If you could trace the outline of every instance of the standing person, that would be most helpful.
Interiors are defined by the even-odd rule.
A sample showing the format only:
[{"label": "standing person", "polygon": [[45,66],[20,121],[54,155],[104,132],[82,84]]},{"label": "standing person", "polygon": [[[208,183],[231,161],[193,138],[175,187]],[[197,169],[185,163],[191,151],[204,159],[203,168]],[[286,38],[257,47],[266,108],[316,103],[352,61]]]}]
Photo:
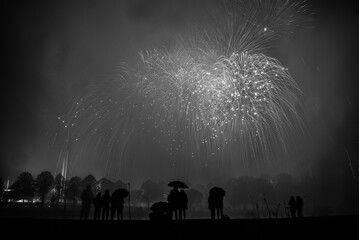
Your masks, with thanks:
[{"label": "standing person", "polygon": [[297,204],[293,196],[291,196],[289,201],[288,203],[291,216],[291,218],[296,218],[296,212]]},{"label": "standing person", "polygon": [[296,197],[297,213],[298,217],[303,217],[303,207],[304,203],[302,198],[299,196]]},{"label": "standing person", "polygon": [[119,198],[118,206],[117,219],[119,219],[123,220],[123,216],[124,204],[124,198]]},{"label": "standing person", "polygon": [[179,218],[180,220],[185,219],[186,219],[186,210],[188,209],[187,204],[188,206],[188,200],[187,195],[183,189],[179,192],[179,198],[178,200],[179,204],[178,208],[179,206]]},{"label": "standing person", "polygon": [[210,209],[211,215],[211,219],[215,219],[215,197],[213,193],[212,195],[211,191],[208,198],[208,208]]},{"label": "standing person", "polygon": [[82,205],[80,219],[88,219],[89,214],[94,197],[92,192],[91,190],[91,186],[89,185],[88,184],[86,188],[81,194]]},{"label": "standing person", "polygon": [[215,197],[215,207],[216,211],[217,219],[222,219],[223,217],[223,198],[224,196],[220,194],[216,194]]},{"label": "standing person", "polygon": [[94,200],[94,220],[100,220],[101,212],[101,192],[99,192],[96,196]]},{"label": "standing person", "polygon": [[[110,200],[111,204],[111,220],[113,220],[115,216],[116,213],[118,213],[119,199],[119,197],[116,191],[114,192],[113,192]],[[117,216],[118,218],[118,215]]]},{"label": "standing person", "polygon": [[176,221],[178,218],[178,203],[179,193],[178,188],[175,187],[175,188],[171,190],[167,200],[168,200],[170,210],[171,214],[171,220],[174,212],[175,218]]},{"label": "standing person", "polygon": [[113,220],[116,214],[118,220],[123,220],[124,199],[125,197],[120,192],[121,189],[117,189],[112,193],[111,202],[111,219]]},{"label": "standing person", "polygon": [[109,192],[109,190],[107,189],[101,199],[102,211],[102,220],[108,220],[109,215],[109,211],[111,198]]}]

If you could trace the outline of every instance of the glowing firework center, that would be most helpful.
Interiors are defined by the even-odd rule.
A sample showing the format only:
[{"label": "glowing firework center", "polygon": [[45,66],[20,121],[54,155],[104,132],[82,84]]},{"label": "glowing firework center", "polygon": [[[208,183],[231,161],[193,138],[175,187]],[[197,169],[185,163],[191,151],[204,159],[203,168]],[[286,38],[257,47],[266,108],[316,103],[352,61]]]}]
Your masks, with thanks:
[{"label": "glowing firework center", "polygon": [[[295,112],[295,102],[288,101],[288,97],[295,98],[300,91],[298,87],[285,68],[275,59],[262,54],[234,53],[228,58],[222,57],[215,61],[197,57],[196,59],[184,52],[162,55],[156,51],[143,59],[147,66],[145,72],[142,76],[141,92],[145,93],[151,106],[156,106],[156,112],[159,117],[155,124],[162,122],[170,123],[170,131],[181,127],[188,132],[188,137],[200,137],[199,141],[203,143],[213,140],[219,142],[226,143],[239,135],[250,134],[252,141],[256,135],[264,139],[271,125],[276,133],[280,135],[288,119],[288,109]],[[174,134],[167,132],[170,136]]]}]

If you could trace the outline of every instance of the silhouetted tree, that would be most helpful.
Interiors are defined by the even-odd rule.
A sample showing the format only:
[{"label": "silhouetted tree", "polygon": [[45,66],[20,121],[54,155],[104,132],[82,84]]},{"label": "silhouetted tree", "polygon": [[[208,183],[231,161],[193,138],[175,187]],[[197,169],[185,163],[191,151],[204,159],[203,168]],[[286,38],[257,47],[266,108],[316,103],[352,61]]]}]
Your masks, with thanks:
[{"label": "silhouetted tree", "polygon": [[147,202],[148,208],[149,208],[151,202],[153,202],[157,200],[160,200],[163,196],[163,192],[161,186],[152,182],[151,180],[147,180],[147,181],[143,183],[141,187],[143,190],[143,197],[146,202]]},{"label": "silhouetted tree", "polygon": [[201,184],[196,184],[194,187],[194,189],[196,189],[202,193],[206,192],[209,190],[207,189]]},{"label": "silhouetted tree", "polygon": [[59,173],[55,178],[55,187],[57,194],[57,204],[59,204],[59,201],[63,194],[64,186],[65,182],[65,178],[63,177],[61,173]]},{"label": "silhouetted tree", "polygon": [[115,190],[115,183],[114,183],[108,179],[107,178],[104,178],[100,179],[100,180],[96,182],[96,192],[103,192],[101,193],[106,192],[104,191],[108,189],[111,193],[112,192]]},{"label": "silhouetted tree", "polygon": [[81,178],[80,178],[76,176],[70,179],[67,185],[67,195],[68,199],[70,199],[73,203],[75,206],[77,198],[80,196],[81,190],[81,185],[82,183]]},{"label": "silhouetted tree", "polygon": [[131,204],[135,207],[142,202],[143,198],[143,190],[139,189],[131,189]]},{"label": "silhouetted tree", "polygon": [[14,193],[14,198],[17,199],[27,200],[31,201],[33,199],[35,190],[34,184],[35,182],[33,177],[31,173],[27,172],[24,172],[20,174],[17,179],[13,184],[11,188],[13,189]]},{"label": "silhouetted tree", "polygon": [[294,180],[292,176],[288,174],[281,173],[274,177],[273,182],[274,188],[276,192],[278,201],[283,202],[287,202],[291,195],[295,195],[296,190],[296,186]]},{"label": "silhouetted tree", "polygon": [[255,187],[256,195],[257,196],[261,196],[263,197],[265,195],[266,200],[271,203],[275,203],[276,201],[276,197],[275,190],[272,184],[266,179],[260,178],[256,178],[253,183],[253,187]]},{"label": "silhouetted tree", "polygon": [[127,184],[126,184],[120,180],[119,180],[115,182],[113,187],[114,189],[115,190],[119,188],[122,188],[127,189]]},{"label": "silhouetted tree", "polygon": [[199,191],[195,189],[190,189],[185,192],[187,192],[188,200],[188,205],[189,209],[194,209],[195,207],[199,207],[201,205],[203,198],[203,194]]},{"label": "silhouetted tree", "polygon": [[86,176],[82,181],[82,187],[81,191],[82,190],[86,189],[87,185],[90,185],[91,186],[91,190],[92,192],[96,192],[96,183],[97,181],[94,176],[90,174],[91,175]]},{"label": "silhouetted tree", "polygon": [[36,189],[41,199],[41,206],[43,207],[44,202],[46,194],[47,194],[53,185],[54,183],[54,178],[52,174],[48,171],[42,171],[37,177],[35,181]]},{"label": "silhouetted tree", "polygon": [[163,194],[164,193],[168,190],[168,185],[167,184],[169,183],[167,183],[162,180],[158,182],[158,186],[159,186]]},{"label": "silhouetted tree", "polygon": [[227,182],[225,187],[227,191],[226,197],[225,200],[231,206],[236,208],[242,205],[244,209],[248,209],[248,203],[252,194],[251,191],[251,186],[252,178],[247,176],[242,176],[240,177],[231,179]]},{"label": "silhouetted tree", "polygon": [[252,192],[252,198],[255,202],[256,204],[261,201],[261,205],[265,208],[266,212],[270,218],[272,216],[272,212],[271,208],[272,208],[271,204],[275,204],[276,201],[274,188],[271,183],[267,180],[262,178],[255,178],[257,179],[253,179],[252,186],[253,191]]},{"label": "silhouetted tree", "polygon": [[262,175],[262,177],[258,178],[251,177],[247,176],[240,176],[240,177],[231,179],[226,183],[224,188],[227,190],[226,198],[224,200],[227,204],[237,209],[243,210],[246,215],[248,210],[252,210],[256,208],[257,210],[261,209],[262,213],[271,217],[274,206],[276,203],[276,193],[272,184],[271,183],[272,181],[269,175]]}]

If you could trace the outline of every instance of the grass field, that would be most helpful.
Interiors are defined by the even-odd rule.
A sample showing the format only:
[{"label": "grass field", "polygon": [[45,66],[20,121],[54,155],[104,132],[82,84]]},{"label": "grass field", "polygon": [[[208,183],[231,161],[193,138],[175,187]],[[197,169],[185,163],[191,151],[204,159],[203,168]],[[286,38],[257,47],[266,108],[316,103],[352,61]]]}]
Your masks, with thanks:
[{"label": "grass field", "polygon": [[359,216],[338,216],[334,217],[307,217],[300,219],[239,219],[223,220],[193,219],[182,221],[153,221],[145,220],[103,221],[68,219],[32,218],[4,217],[0,218],[1,233],[10,233],[11,238],[26,237],[33,237],[43,239],[59,238],[77,238],[82,239],[89,237],[99,237],[102,239],[112,236],[117,236],[116,239],[269,239],[280,239],[284,238],[293,239],[302,239],[315,237],[319,239],[352,239],[358,233],[359,221]]}]

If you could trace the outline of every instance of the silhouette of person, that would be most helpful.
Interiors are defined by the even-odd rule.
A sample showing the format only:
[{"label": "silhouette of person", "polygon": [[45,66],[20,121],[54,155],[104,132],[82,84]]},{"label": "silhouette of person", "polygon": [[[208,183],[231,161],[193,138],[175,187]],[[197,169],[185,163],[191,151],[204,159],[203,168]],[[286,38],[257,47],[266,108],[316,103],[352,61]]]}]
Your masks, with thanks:
[{"label": "silhouette of person", "polygon": [[291,218],[296,218],[296,212],[297,204],[293,196],[291,196],[289,201],[288,203],[291,216]]},{"label": "silhouette of person", "polygon": [[88,184],[86,188],[81,194],[82,206],[81,210],[80,219],[88,219],[89,214],[94,197],[92,192],[91,190],[91,186],[89,185]]},{"label": "silhouette of person", "polygon": [[94,211],[94,220],[99,220],[101,215],[101,192],[98,192],[96,196],[93,203],[94,205],[95,210]]},{"label": "silhouette of person", "polygon": [[110,200],[111,204],[111,220],[113,220],[114,219],[115,215],[118,211],[118,194],[115,192],[113,192]]},{"label": "silhouette of person", "polygon": [[118,220],[123,220],[123,214],[124,204],[124,200],[119,194],[117,191],[115,191],[112,193],[111,202],[111,219],[113,220],[116,214]]},{"label": "silhouette of person", "polygon": [[215,197],[215,201],[214,199],[215,204],[216,216],[217,214],[217,219],[222,219],[223,217],[223,195],[219,194],[216,194]]},{"label": "silhouette of person", "polygon": [[175,188],[171,190],[167,200],[168,201],[171,214],[171,220],[172,218],[174,213],[176,221],[178,218],[178,205],[179,193],[178,188],[175,187]]},{"label": "silhouette of person", "polygon": [[210,209],[211,215],[211,219],[215,219],[215,198],[214,194],[211,194],[210,192],[208,199],[208,208]]},{"label": "silhouette of person", "polygon": [[102,211],[102,220],[108,220],[109,215],[109,211],[111,198],[109,192],[109,190],[107,189],[101,199]]},{"label": "silhouette of person", "polygon": [[119,198],[118,209],[117,217],[119,220],[119,216],[121,220],[123,220],[123,216],[124,204],[124,198],[119,197],[121,198]]},{"label": "silhouette of person", "polygon": [[179,220],[186,219],[186,211],[188,207],[187,208],[188,202],[188,200],[187,195],[183,189],[179,192],[178,203],[180,204],[178,205],[179,209]]},{"label": "silhouette of person", "polygon": [[303,217],[303,206],[304,204],[303,199],[299,196],[296,197],[296,201],[297,213],[298,217]]}]

